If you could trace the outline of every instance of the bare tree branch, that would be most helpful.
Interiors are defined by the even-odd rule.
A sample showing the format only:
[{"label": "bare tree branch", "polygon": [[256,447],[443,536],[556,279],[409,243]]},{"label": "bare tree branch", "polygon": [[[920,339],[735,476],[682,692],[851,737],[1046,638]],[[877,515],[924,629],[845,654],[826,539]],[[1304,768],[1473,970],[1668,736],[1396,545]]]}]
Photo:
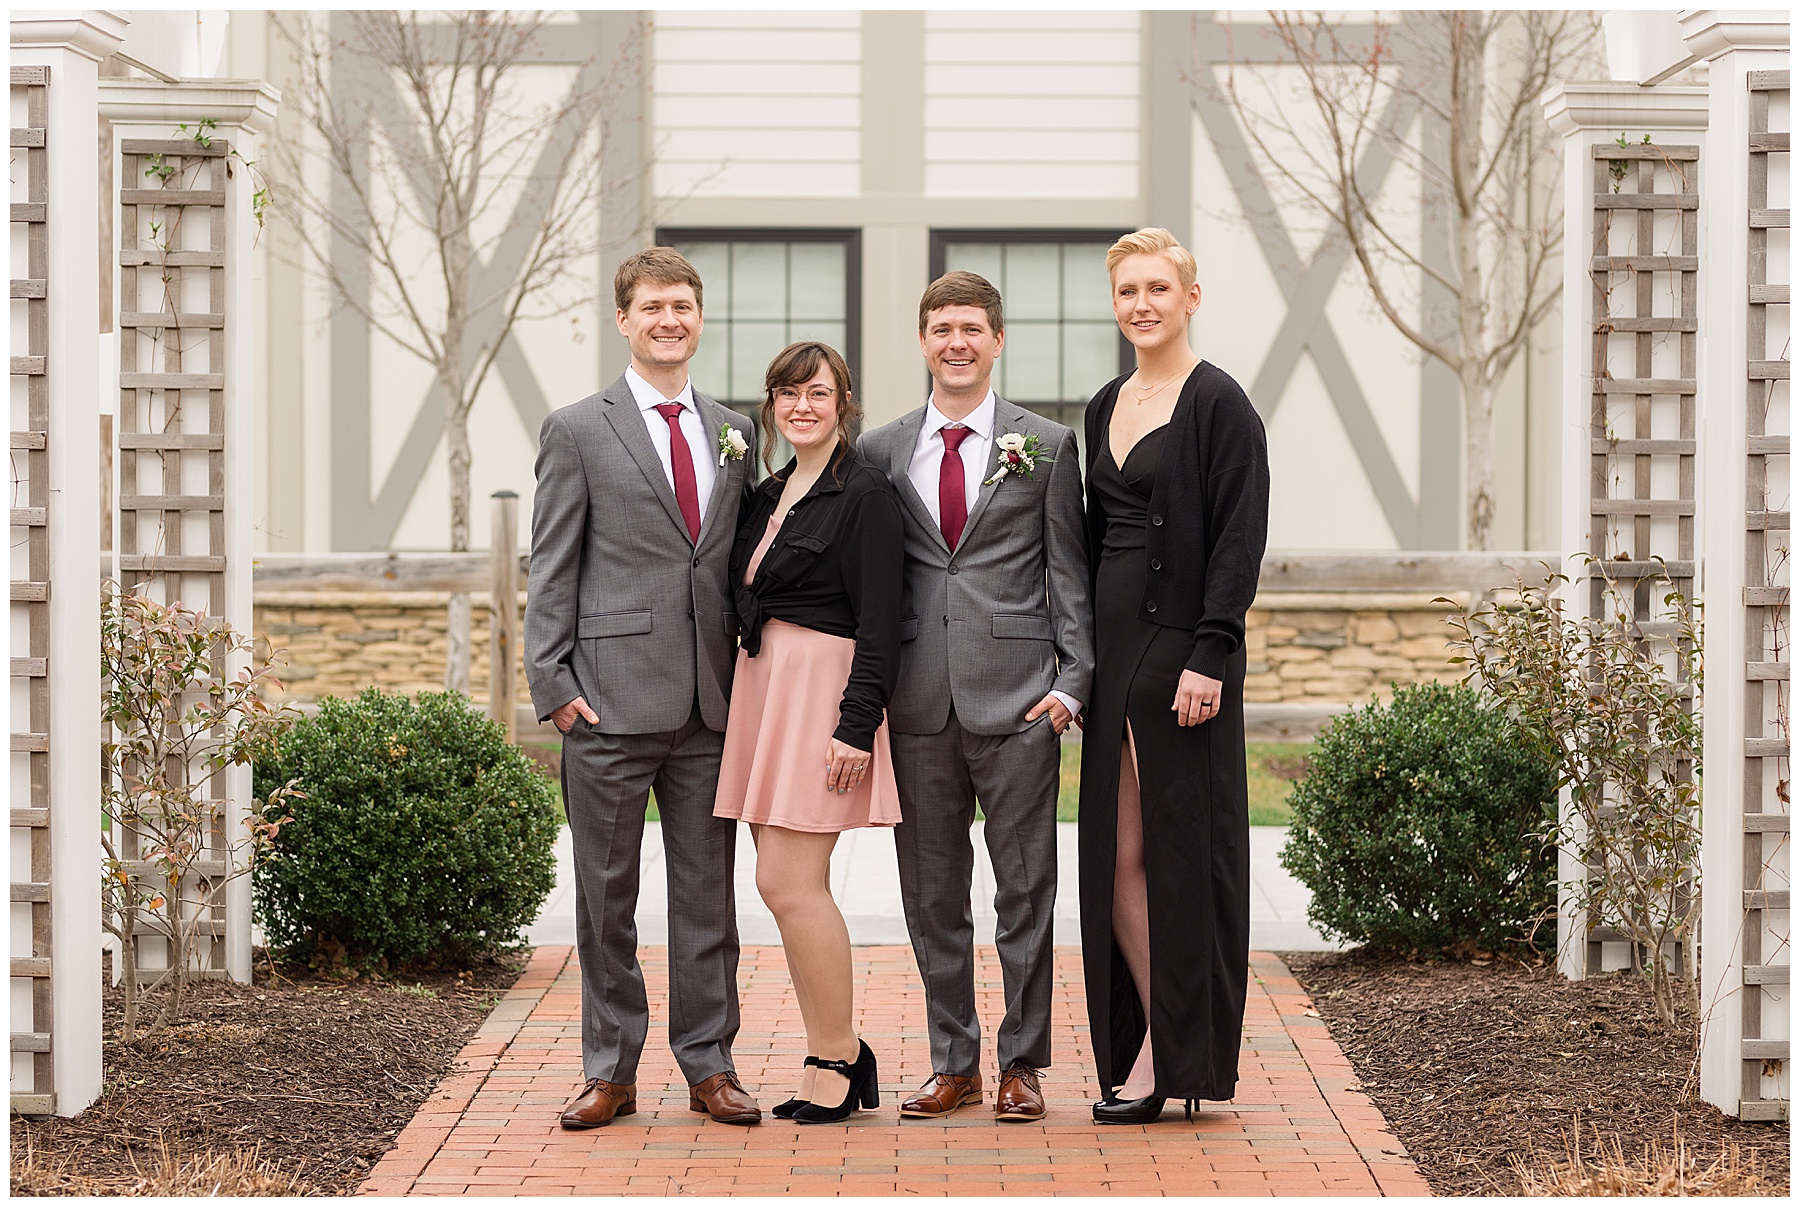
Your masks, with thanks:
[{"label": "bare tree branch", "polygon": [[[1494,511],[1493,400],[1501,380],[1557,302],[1561,285],[1550,267],[1561,252],[1561,214],[1554,202],[1561,161],[1537,108],[1543,91],[1591,61],[1599,45],[1592,13],[1485,10],[1408,13],[1394,25],[1378,18],[1352,38],[1348,19],[1332,14],[1271,11],[1264,28],[1276,47],[1275,63],[1251,64],[1234,52],[1223,93],[1277,199],[1275,222],[1294,215],[1321,224],[1351,252],[1376,308],[1404,339],[1457,373],[1464,401],[1467,542],[1476,549],[1490,546]],[[1426,198],[1442,197],[1448,262],[1433,257],[1408,200],[1373,188],[1362,167],[1378,149],[1417,176]],[[1456,322],[1443,334],[1432,331],[1424,300],[1426,287],[1440,288],[1451,300]],[[1282,103],[1277,81],[1296,78],[1310,106]],[[1427,130],[1415,133],[1393,119],[1403,98],[1405,115],[1419,114]],[[1436,210],[1427,202],[1425,221],[1435,221]],[[1261,84],[1256,96],[1239,79]]]}]

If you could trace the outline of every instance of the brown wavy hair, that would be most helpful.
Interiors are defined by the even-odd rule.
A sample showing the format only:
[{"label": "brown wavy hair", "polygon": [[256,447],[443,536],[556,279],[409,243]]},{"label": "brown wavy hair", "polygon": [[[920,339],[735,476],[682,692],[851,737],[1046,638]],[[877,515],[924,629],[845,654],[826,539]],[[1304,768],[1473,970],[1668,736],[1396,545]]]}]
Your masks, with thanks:
[{"label": "brown wavy hair", "polygon": [[774,395],[777,388],[798,386],[810,381],[823,365],[829,368],[839,393],[836,420],[837,438],[846,445],[852,444],[861,426],[862,410],[852,391],[851,373],[843,357],[832,347],[820,341],[800,341],[786,347],[772,359],[765,376],[765,396],[760,409],[761,454],[766,470],[774,472],[773,456],[777,435],[774,419]]}]

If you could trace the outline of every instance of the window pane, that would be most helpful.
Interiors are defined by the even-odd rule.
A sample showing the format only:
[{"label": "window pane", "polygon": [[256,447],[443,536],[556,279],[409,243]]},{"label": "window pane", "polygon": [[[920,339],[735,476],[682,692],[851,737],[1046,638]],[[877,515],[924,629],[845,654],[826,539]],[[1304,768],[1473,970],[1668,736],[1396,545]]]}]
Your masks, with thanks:
[{"label": "window pane", "polygon": [[1056,319],[1060,317],[1061,280],[1058,244],[1013,244],[1006,249],[1004,282],[996,282],[1001,288],[1007,320]]},{"label": "window pane", "polygon": [[1106,246],[1098,243],[1063,244],[1063,317],[1067,319],[1095,319],[1111,321],[1110,280],[1105,266]]},{"label": "window pane", "polygon": [[790,251],[791,279],[791,317],[796,320],[817,319],[843,321],[846,308],[846,246],[840,242],[822,243],[800,242],[787,245]]},{"label": "window pane", "polygon": [[1063,326],[1063,348],[1062,397],[1072,400],[1090,398],[1105,383],[1119,374],[1118,335],[1116,325],[1109,321],[1102,323],[1084,322],[1068,323]]},{"label": "window pane", "polygon": [[841,322],[832,322],[813,320],[797,320],[789,326],[789,343],[805,340],[814,340],[821,341],[829,345],[841,355],[845,355],[845,324]]},{"label": "window pane", "polygon": [[700,338],[696,354],[689,364],[689,374],[697,389],[706,394],[723,399],[733,398],[727,371],[730,336],[730,323],[724,320],[722,311],[718,322],[706,324]]},{"label": "window pane", "polygon": [[722,317],[728,317],[731,312],[728,245],[722,242],[678,243],[675,248],[693,265],[700,276],[704,287],[702,301],[703,312],[715,311]]},{"label": "window pane", "polygon": [[1009,322],[1005,346],[999,360],[1003,384],[1000,393],[1017,402],[1059,401],[1059,378],[1058,327],[1053,323]]},{"label": "window pane", "polygon": [[732,245],[732,284],[731,315],[732,319],[781,319],[787,314],[786,244],[775,242],[765,243],[737,242]]},{"label": "window pane", "polygon": [[786,344],[784,322],[753,321],[734,323],[731,362],[732,399],[760,401],[763,391],[763,382],[768,364]]},{"label": "window pane", "polygon": [[950,243],[946,248],[946,271],[960,270],[974,272],[1004,290],[1002,264],[1003,256],[1002,245],[995,243]]}]

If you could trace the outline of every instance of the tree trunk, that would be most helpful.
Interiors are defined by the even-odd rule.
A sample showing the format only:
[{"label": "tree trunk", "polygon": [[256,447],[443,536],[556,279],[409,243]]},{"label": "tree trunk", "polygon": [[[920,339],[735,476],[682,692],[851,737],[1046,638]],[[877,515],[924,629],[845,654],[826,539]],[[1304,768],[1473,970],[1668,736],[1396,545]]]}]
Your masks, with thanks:
[{"label": "tree trunk", "polygon": [[[464,380],[461,371],[461,343],[459,339],[452,342],[454,361],[450,372],[440,372],[440,383],[446,395],[446,438],[449,485],[450,546],[453,553],[470,551],[471,468],[472,460],[467,421],[468,408],[463,403]],[[448,628],[444,690],[466,695],[470,693],[472,649],[472,598],[466,591],[451,595],[448,607]]]},{"label": "tree trunk", "polygon": [[1481,261],[1481,218],[1477,184],[1481,163],[1487,32],[1481,14],[1451,13],[1451,116],[1448,147],[1452,173],[1458,290],[1459,374],[1465,409],[1466,505],[1468,547],[1473,550],[1489,550],[1494,514],[1492,383],[1482,367],[1485,349],[1484,267]]},{"label": "tree trunk", "polygon": [[1467,483],[1466,490],[1468,548],[1472,550],[1489,550],[1492,546],[1492,532],[1495,516],[1495,479],[1493,463],[1493,398],[1497,383],[1485,380],[1470,358],[1465,360],[1460,376],[1465,405],[1465,452]]}]

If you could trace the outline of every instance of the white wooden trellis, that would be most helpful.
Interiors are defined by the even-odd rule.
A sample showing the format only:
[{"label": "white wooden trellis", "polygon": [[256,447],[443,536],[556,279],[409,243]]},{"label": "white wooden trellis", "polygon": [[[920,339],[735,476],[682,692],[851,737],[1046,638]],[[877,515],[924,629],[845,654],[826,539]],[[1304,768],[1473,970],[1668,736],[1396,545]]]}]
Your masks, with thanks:
[{"label": "white wooden trellis", "polygon": [[1783,1019],[1789,982],[1788,861],[1791,732],[1790,513],[1787,322],[1771,332],[1771,311],[1790,305],[1790,282],[1770,283],[1770,231],[1788,229],[1788,208],[1770,208],[1771,158],[1788,154],[1789,133],[1770,129],[1771,95],[1789,92],[1788,71],[1748,71],[1746,318],[1744,428],[1745,483],[1745,583],[1740,614],[1720,621],[1743,624],[1744,660],[1743,914],[1737,1009],[1741,1010],[1741,1118],[1786,1119],[1788,1106],[1782,1069],[1791,1051]]},{"label": "white wooden trellis", "polygon": [[[117,542],[120,583],[219,617],[227,611],[226,505],[227,371],[229,262],[226,228],[231,144],[224,137],[120,140],[119,148],[120,377],[116,429],[118,473]],[[233,903],[212,891],[214,878],[225,876],[236,818],[226,772],[211,776],[206,796],[212,812],[206,844],[214,857],[194,863],[196,882],[169,888],[185,909],[198,913],[189,954],[191,975],[227,975],[227,936],[234,926],[248,929],[249,918],[231,916]],[[138,834],[120,833],[118,855],[134,875],[156,877],[156,866],[142,857]],[[167,941],[139,931],[138,967],[151,971],[168,965]],[[224,677],[231,671],[222,652],[215,652],[213,673]]]},{"label": "white wooden trellis", "polygon": [[[1691,600],[1696,570],[1696,420],[1701,149],[1694,145],[1625,140],[1625,145],[1596,144],[1589,149],[1592,211],[1589,274],[1590,369],[1588,521],[1585,610],[1590,617],[1609,618],[1622,609],[1646,641],[1673,640],[1680,648],[1675,666],[1686,665],[1689,651],[1659,605],[1669,585]],[[1624,932],[1580,918],[1561,933],[1563,971],[1578,978],[1622,966],[1638,955],[1679,963],[1685,956],[1674,943],[1663,953],[1634,953]],[[1692,775],[1690,763],[1676,768],[1682,778]]]},{"label": "white wooden trellis", "polygon": [[[13,1111],[46,1114],[55,1110],[52,960],[55,942],[50,899],[52,862],[50,744],[50,525],[53,521],[49,468],[48,255],[50,237],[47,152],[50,67],[12,67],[10,86],[25,93],[26,127],[12,129],[10,142],[15,166],[23,158],[25,201],[11,203],[10,222],[25,226],[25,275],[11,279],[10,298],[24,303],[27,333],[24,354],[11,357],[10,374],[26,379],[24,425],[13,424],[10,442],[15,497],[10,516],[14,553],[9,595],[14,612],[25,610],[25,655],[11,658],[14,706],[10,750],[14,764],[24,757],[28,787],[22,800],[15,771],[10,823],[29,845],[27,876],[12,878],[10,901],[29,913],[28,944],[22,951],[15,925],[10,977],[30,981],[28,1009],[21,1015],[15,998],[10,1048],[14,1058]],[[20,1077],[20,1055],[30,1062],[30,1078]],[[58,735],[58,740],[85,740],[85,735]]]}]

